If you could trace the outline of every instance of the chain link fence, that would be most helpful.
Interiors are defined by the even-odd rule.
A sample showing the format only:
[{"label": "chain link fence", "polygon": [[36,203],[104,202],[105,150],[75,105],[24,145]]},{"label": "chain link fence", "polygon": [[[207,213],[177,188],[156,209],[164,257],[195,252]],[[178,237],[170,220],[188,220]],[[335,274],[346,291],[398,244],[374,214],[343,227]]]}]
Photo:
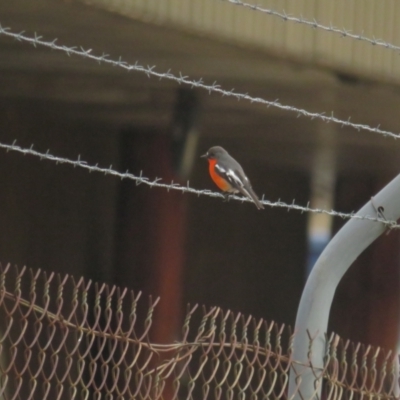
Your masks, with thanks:
[{"label": "chain link fence", "polygon": [[[151,342],[152,319],[158,300],[139,301],[140,295],[124,289],[51,273],[14,268],[9,265],[0,269],[0,399],[259,399],[287,399],[289,373],[300,365],[291,357],[294,334],[289,327],[222,310],[217,307],[208,308],[188,307],[179,339],[176,343],[163,344]],[[333,334],[328,339],[323,368],[315,368],[309,363],[315,377],[315,389],[322,387],[322,399],[395,399],[394,389],[397,382],[396,355],[380,349],[351,343]],[[310,337],[309,355],[312,351],[313,338]],[[300,385],[301,375],[297,374],[296,382]]]}]

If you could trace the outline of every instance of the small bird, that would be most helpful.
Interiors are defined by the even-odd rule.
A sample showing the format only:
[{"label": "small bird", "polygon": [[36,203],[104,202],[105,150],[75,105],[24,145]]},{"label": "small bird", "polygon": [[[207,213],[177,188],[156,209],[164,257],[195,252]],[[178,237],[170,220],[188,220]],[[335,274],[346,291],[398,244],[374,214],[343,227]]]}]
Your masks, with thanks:
[{"label": "small bird", "polygon": [[264,209],[264,207],[259,200],[252,188],[249,180],[245,174],[240,164],[232,157],[229,154],[226,150],[219,146],[214,146],[209,149],[206,154],[200,156],[203,158],[207,158],[209,165],[209,173],[214,182],[223,192],[232,193],[237,193],[239,192],[253,201],[258,209]]}]

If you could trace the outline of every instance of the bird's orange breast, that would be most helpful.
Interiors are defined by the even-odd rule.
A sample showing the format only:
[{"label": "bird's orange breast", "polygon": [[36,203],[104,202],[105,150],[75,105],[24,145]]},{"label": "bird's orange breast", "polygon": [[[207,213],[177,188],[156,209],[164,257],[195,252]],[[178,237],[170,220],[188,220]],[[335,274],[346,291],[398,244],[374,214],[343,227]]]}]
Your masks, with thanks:
[{"label": "bird's orange breast", "polygon": [[233,187],[223,178],[215,171],[215,165],[217,164],[217,160],[213,159],[209,159],[209,172],[212,179],[219,188],[224,191],[230,191]]}]

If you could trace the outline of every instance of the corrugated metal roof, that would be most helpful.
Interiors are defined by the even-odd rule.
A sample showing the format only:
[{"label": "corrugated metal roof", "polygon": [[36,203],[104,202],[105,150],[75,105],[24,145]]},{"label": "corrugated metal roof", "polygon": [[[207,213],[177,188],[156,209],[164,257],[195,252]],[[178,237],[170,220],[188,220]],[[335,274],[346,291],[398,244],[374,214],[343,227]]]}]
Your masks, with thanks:
[{"label": "corrugated metal roof", "polygon": [[[286,21],[281,18],[233,4],[229,1],[210,0],[90,0],[90,3],[127,16],[147,22],[165,25],[172,25],[189,31],[242,45],[254,47],[271,52],[283,57],[294,57],[306,62],[316,63],[346,72],[369,76],[373,78],[389,80],[400,80],[399,58],[395,52],[366,42],[343,37],[339,34],[313,28],[304,24]],[[292,16],[309,20],[315,20],[324,25],[331,26],[365,36],[396,44],[400,43],[400,30],[396,28],[396,23],[400,18],[400,4],[394,1],[336,0],[258,0],[256,5]]]}]

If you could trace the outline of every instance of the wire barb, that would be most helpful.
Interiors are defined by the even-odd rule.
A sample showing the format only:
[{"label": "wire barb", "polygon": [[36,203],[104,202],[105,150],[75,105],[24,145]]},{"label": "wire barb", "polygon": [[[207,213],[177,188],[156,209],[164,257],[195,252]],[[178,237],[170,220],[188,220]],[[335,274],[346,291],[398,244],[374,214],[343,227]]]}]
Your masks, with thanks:
[{"label": "wire barb", "polygon": [[[326,123],[330,122],[359,131],[363,130],[371,132],[395,139],[400,139],[400,134],[378,128],[375,128],[367,124],[355,123],[350,122],[350,119],[344,120],[334,117],[333,115],[329,116],[324,113],[312,112],[288,105],[281,104],[280,102],[267,100],[259,97],[253,97],[245,93],[237,93],[232,90],[227,90],[223,88],[215,82],[211,85],[207,85],[201,81],[192,80],[187,76],[180,74],[176,76],[169,72],[164,73],[155,71],[154,66],[144,67],[137,63],[133,64],[129,64],[116,60],[108,59],[109,55],[105,54],[98,56],[92,54],[87,50],[80,50],[75,47],[70,47],[58,45],[53,42],[43,41],[41,37],[36,35],[32,38],[19,33],[14,33],[2,27],[0,34],[32,44],[36,46],[42,46],[67,53],[69,55],[75,55],[99,62],[103,62],[109,65],[119,67],[129,71],[134,70],[145,74],[150,77],[153,76],[162,79],[170,80],[185,85],[208,91],[210,94],[213,92],[229,97],[233,97],[238,99],[273,107],[298,114],[307,118],[321,120]],[[222,0],[226,2],[231,0]],[[289,20],[293,17],[287,17]]]},{"label": "wire barb", "polygon": [[398,52],[400,51],[400,47],[380,39],[374,37],[370,38],[365,36],[363,31],[362,34],[354,34],[350,31],[344,28],[340,29],[331,25],[327,26],[320,23],[314,18],[310,21],[302,17],[304,16],[296,17],[287,14],[285,11],[281,12],[238,0],[219,0],[221,1],[230,3],[236,6],[240,6],[246,8],[279,18],[286,22],[292,22],[302,24],[312,28],[334,33],[339,35],[343,38],[348,38],[369,43],[374,46],[380,46]]},{"label": "wire barb", "polygon": [[[190,187],[188,181],[186,185],[181,185],[172,181],[170,184],[161,182],[161,178],[156,177],[153,181],[143,175],[141,170],[138,176],[128,172],[120,172],[113,169],[111,164],[108,168],[99,167],[98,164],[91,165],[81,159],[80,155],[74,160],[50,154],[48,150],[44,153],[34,150],[32,145],[28,148],[23,148],[17,145],[15,140],[12,144],[5,144],[0,142],[0,147],[8,152],[12,151],[26,155],[32,155],[41,159],[55,162],[56,164],[61,163],[72,165],[74,168],[78,167],[86,170],[90,172],[96,172],[117,177],[121,179],[129,179],[134,181],[137,186],[143,183],[151,188],[156,187],[166,189],[167,191],[174,190],[179,191],[182,193],[187,193],[217,198],[226,199],[223,194],[205,189],[201,190]],[[266,206],[273,208],[283,208],[288,210],[286,211],[294,210],[302,212],[320,213],[344,219],[352,219],[365,220],[382,223],[390,229],[399,229],[400,225],[395,221],[387,220],[378,216],[360,215],[352,213],[345,213],[332,210],[317,209],[309,207],[309,203],[305,206],[295,204],[295,200],[290,204],[284,202],[279,199],[275,202],[264,200],[264,194],[261,198],[261,203]],[[243,203],[253,201],[246,197],[242,197],[230,194],[229,198]]]}]

